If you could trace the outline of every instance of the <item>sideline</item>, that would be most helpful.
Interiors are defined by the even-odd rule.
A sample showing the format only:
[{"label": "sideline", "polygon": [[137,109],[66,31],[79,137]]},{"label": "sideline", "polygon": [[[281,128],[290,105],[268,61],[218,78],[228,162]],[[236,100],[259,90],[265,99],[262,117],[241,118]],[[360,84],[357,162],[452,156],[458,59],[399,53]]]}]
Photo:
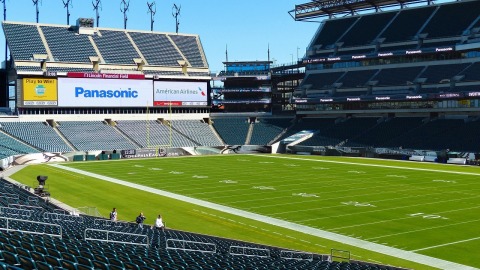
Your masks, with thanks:
[{"label": "sideline", "polygon": [[301,158],[291,157],[284,157],[271,155],[269,156],[262,156],[264,157],[271,158],[286,159],[306,161],[319,162],[339,164],[354,165],[372,167],[390,168],[397,169],[411,170],[418,171],[437,172],[454,174],[469,175],[480,176],[480,173],[462,172],[431,169],[417,168],[410,167],[394,166],[390,165],[372,164],[360,163],[341,161],[328,160],[316,159]]},{"label": "sideline", "polygon": [[57,164],[47,164],[50,166],[106,181],[122,185],[152,193],[186,202],[208,208],[223,212],[258,221],[272,225],[281,227],[318,237],[338,242],[364,249],[391,256],[410,261],[442,269],[470,270],[477,269],[473,267],[460,264],[436,258],[379,244],[374,243],[359,239],[321,230],[306,226],[286,221],[261,215],[197,199],[165,191],[109,177]]}]

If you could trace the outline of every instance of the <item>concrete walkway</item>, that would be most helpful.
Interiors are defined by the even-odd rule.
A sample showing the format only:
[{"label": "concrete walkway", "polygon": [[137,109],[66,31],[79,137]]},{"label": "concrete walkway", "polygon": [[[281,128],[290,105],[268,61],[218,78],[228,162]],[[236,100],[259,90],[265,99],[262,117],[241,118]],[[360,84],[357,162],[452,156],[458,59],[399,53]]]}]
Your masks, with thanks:
[{"label": "concrete walkway", "polygon": [[379,244],[334,233],[317,229],[310,227],[282,220],[261,215],[229,207],[197,199],[133,183],[85,171],[56,164],[48,164],[51,166],[72,172],[137,189],[186,202],[204,207],[258,221],[269,224],[293,230],[299,232],[326,239],[342,243],[360,248],[383,254],[441,269],[469,270],[478,269],[476,268],[432,257]]}]

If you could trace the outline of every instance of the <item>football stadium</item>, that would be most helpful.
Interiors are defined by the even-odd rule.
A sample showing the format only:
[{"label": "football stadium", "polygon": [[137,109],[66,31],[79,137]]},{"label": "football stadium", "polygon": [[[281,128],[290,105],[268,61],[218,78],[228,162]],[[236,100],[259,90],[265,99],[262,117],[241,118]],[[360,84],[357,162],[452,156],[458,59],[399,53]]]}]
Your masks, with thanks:
[{"label": "football stadium", "polygon": [[276,64],[270,58],[253,61],[229,61],[227,55],[222,72],[212,72],[199,34],[178,32],[162,32],[150,30],[135,30],[125,29],[99,27],[97,18],[79,18],[69,25],[2,20],[6,49],[0,79],[0,269],[249,269],[390,270],[413,269],[480,269],[480,166],[480,13],[480,1],[384,0],[303,0],[288,11],[295,23],[319,22],[304,55],[292,63]]}]

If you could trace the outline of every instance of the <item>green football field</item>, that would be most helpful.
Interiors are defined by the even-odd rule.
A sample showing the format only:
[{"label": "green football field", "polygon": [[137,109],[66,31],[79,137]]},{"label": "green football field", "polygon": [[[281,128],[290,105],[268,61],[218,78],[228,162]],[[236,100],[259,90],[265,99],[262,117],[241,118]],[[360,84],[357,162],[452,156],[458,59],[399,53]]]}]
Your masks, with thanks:
[{"label": "green football field", "polygon": [[95,177],[63,170],[49,165],[30,166],[12,176],[15,180],[33,186],[36,174],[49,175],[47,185],[53,197],[74,207],[96,206],[105,217],[112,207],[118,207],[120,219],[133,220],[140,210],[145,212],[151,223],[158,212],[162,213],[169,227],[318,253],[330,253],[331,248],[350,251],[353,259],[394,265],[417,269],[432,269],[427,266],[360,248],[350,243],[325,239],[311,234],[303,229],[306,227],[341,235],[461,264],[480,268],[480,216],[480,168],[472,167],[370,159],[277,155],[225,155],[200,157],[144,159],[97,162],[64,163],[65,166],[213,203],[299,225],[300,230],[294,230],[211,209],[207,206],[195,205],[143,191],[100,180]]}]

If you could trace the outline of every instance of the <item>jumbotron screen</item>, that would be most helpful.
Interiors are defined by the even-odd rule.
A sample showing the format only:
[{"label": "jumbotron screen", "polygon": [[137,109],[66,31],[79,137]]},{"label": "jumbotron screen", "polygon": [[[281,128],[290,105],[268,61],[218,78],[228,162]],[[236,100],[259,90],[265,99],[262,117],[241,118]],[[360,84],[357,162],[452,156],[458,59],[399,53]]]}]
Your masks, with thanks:
[{"label": "jumbotron screen", "polygon": [[27,107],[126,107],[171,106],[208,106],[207,82],[201,81],[161,81],[147,80],[143,77],[135,76],[125,76],[121,78],[117,76],[104,76],[98,77],[90,76],[88,72],[82,77],[75,73],[75,77],[45,78],[40,77],[32,78],[22,78],[19,90],[22,101],[18,106]]}]

